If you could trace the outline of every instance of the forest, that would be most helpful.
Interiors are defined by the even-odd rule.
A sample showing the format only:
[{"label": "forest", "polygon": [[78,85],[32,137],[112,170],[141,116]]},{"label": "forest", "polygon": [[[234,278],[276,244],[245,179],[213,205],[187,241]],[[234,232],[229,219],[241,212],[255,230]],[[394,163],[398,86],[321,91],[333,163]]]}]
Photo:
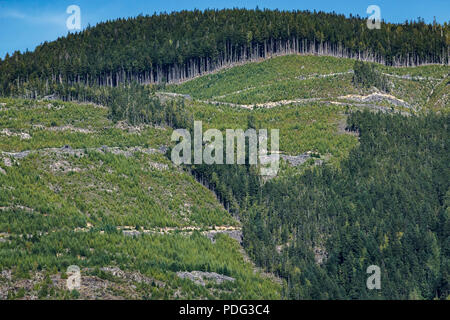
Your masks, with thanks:
[{"label": "forest", "polygon": [[[341,164],[339,169],[332,166],[319,166],[308,169],[304,174],[263,182],[254,168],[247,166],[204,166],[195,169],[195,173],[213,184],[222,201],[244,222],[244,245],[258,265],[286,280],[287,285],[284,289],[284,297],[291,299],[447,299],[450,293],[449,276],[450,221],[449,166],[449,116],[435,115],[406,117],[399,115],[374,114],[366,111],[352,113],[348,120],[348,129],[360,133],[360,143]],[[383,291],[369,291],[365,286],[366,268],[370,265],[379,265],[382,271]]]},{"label": "forest", "polygon": [[[125,120],[131,125],[142,124],[167,125],[174,128],[185,128],[191,125],[192,117],[187,113],[183,99],[170,99],[163,101],[155,95],[155,91],[156,87],[150,86],[143,86],[133,82],[116,87],[110,87],[95,85],[88,86],[83,84],[74,84],[70,86],[56,83],[49,88],[45,89],[40,81],[37,81],[38,86],[34,87],[33,90],[29,90],[27,85],[10,95],[30,99],[42,97],[46,99],[57,99],[65,101],[75,101],[83,103],[91,103],[109,108],[108,118],[115,122]],[[52,95],[43,96],[48,93]]]},{"label": "forest", "polygon": [[[37,47],[33,52],[16,52],[0,61],[0,212],[0,268],[12,270],[13,282],[41,272],[48,279],[36,286],[40,298],[71,298],[65,290],[49,293],[49,277],[60,276],[67,266],[74,263],[89,270],[89,274],[109,278],[98,267],[113,266],[154,279],[127,297],[149,299],[448,299],[450,295],[450,225],[449,80],[450,26],[418,20],[400,24],[382,23],[381,30],[368,30],[365,18],[324,12],[229,9],[225,10],[185,11],[109,21]],[[204,121],[205,128],[280,129],[280,150],[285,156],[312,155],[306,163],[294,168],[283,161],[280,175],[271,179],[262,179],[256,165],[204,165],[174,166],[170,160],[170,134],[174,128],[192,128],[194,119]],[[199,286],[176,275],[188,271],[216,272],[235,278],[236,282]],[[367,266],[374,265],[381,267],[382,290],[366,290]],[[223,234],[211,239],[205,236],[221,226],[243,231],[242,244]],[[22,298],[25,293],[14,289],[7,294],[10,299]],[[139,237],[125,237],[122,230],[140,232]],[[383,98],[365,101],[364,96],[376,93]],[[284,106],[273,104],[285,100]],[[164,233],[161,228],[174,228]],[[232,104],[245,103],[244,108]]]},{"label": "forest", "polygon": [[356,61],[354,67],[353,83],[357,86],[360,86],[369,88],[373,86],[384,92],[389,92],[390,90],[388,81],[386,76],[381,74],[375,70],[375,66],[360,61]]},{"label": "forest", "polygon": [[242,62],[292,53],[324,55],[352,58],[398,66],[412,66],[430,63],[448,64],[450,53],[450,33],[448,24],[427,24],[422,20],[405,22],[401,24],[383,23],[380,30],[368,30],[365,19],[358,16],[347,17],[333,13],[298,11],[223,9],[225,10],[186,11],[157,14],[104,22],[77,33],[71,33],[52,42],[44,42],[32,52],[16,52],[0,61],[0,93],[7,94],[38,79],[47,89],[52,83],[67,84],[81,83],[91,85],[116,86],[120,83],[135,81],[139,83],[174,83]]}]

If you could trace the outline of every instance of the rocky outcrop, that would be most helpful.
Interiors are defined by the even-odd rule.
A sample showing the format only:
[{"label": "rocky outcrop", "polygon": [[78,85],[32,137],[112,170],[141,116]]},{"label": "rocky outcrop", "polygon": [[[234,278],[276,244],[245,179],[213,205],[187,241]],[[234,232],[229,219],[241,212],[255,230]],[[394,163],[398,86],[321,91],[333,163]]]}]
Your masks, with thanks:
[{"label": "rocky outcrop", "polygon": [[[141,146],[133,147],[127,147],[123,148],[117,147],[102,146],[98,148],[72,149],[68,144],[60,148],[48,148],[36,150],[30,150],[19,152],[0,152],[0,157],[4,157],[4,161],[6,166],[11,163],[9,158],[22,159],[26,157],[32,153],[36,153],[45,155],[49,154],[64,155],[69,155],[80,157],[84,155],[86,151],[93,151],[105,153],[111,153],[117,155],[123,155],[126,157],[132,157],[136,153],[141,153],[149,155],[154,154],[162,154],[166,153],[162,150],[158,149],[139,147]],[[6,163],[8,160],[8,164]]]},{"label": "rocky outcrop", "polygon": [[[90,268],[81,269],[80,287],[76,289],[79,294],[78,299],[87,300],[99,300],[141,299],[144,294],[147,295],[146,289],[139,289],[139,284],[161,288],[166,286],[163,282],[146,276],[137,271],[124,271],[117,267],[105,267],[100,269],[100,273],[109,274],[110,276],[105,276],[96,273],[94,269]],[[2,270],[0,273],[0,300],[4,300],[13,297],[16,299],[31,300],[53,298],[48,294],[52,291],[69,294],[70,291],[67,286],[67,277],[68,273],[64,276],[60,273],[48,275],[41,271],[33,274],[27,279],[13,279],[12,274],[12,270]],[[45,293],[41,291],[44,282],[48,289]],[[77,298],[69,295],[68,298],[72,299]]]},{"label": "rocky outcrop", "polygon": [[166,285],[162,282],[154,279],[143,275],[139,272],[130,272],[124,271],[117,267],[105,267],[100,269],[101,271],[110,273],[115,277],[117,277],[124,280],[131,281],[137,283],[143,283],[151,285],[155,285],[159,287],[163,287]]},{"label": "rocky outcrop", "polygon": [[291,165],[293,166],[297,166],[302,164],[304,163],[311,157],[309,153],[306,153],[295,156],[285,155],[281,155],[281,158],[286,161]]},{"label": "rocky outcrop", "polygon": [[25,132],[13,132],[8,129],[2,129],[4,130],[0,131],[0,135],[5,135],[9,137],[18,137],[22,140],[26,140],[31,139],[31,135]]},{"label": "rocky outcrop", "polygon": [[368,103],[366,102],[376,102],[387,101],[392,104],[397,106],[401,106],[407,108],[412,108],[408,103],[403,100],[399,99],[394,96],[388,94],[376,92],[365,96],[357,95],[352,95],[340,96],[339,99],[352,100],[352,101]]},{"label": "rocky outcrop", "polygon": [[169,169],[169,166],[166,164],[155,162],[150,161],[149,163],[149,167],[156,170],[160,171],[164,171]]},{"label": "rocky outcrop", "polygon": [[204,286],[205,286],[208,281],[215,282],[213,283],[219,284],[224,283],[222,282],[229,281],[234,282],[235,280],[234,278],[227,276],[218,274],[214,272],[213,272],[191,271],[193,272],[177,272],[177,276],[182,279],[188,279],[199,285]]},{"label": "rocky outcrop", "polygon": [[213,243],[215,243],[215,238],[217,234],[225,234],[242,244],[243,238],[242,231],[240,230],[213,230],[205,232],[204,231],[204,235]]}]

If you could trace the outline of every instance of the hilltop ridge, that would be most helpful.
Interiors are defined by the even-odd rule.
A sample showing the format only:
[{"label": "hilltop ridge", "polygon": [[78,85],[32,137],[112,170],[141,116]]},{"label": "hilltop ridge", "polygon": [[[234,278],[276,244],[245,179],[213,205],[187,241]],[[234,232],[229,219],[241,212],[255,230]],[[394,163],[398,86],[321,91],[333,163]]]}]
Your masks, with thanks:
[{"label": "hilltop ridge", "polygon": [[449,64],[450,33],[448,25],[426,24],[422,21],[401,24],[383,23],[380,30],[368,30],[365,19],[321,12],[231,9],[223,10],[185,11],[109,21],[39,46],[33,52],[15,53],[0,61],[0,92],[4,94],[13,93],[22,86],[42,90],[54,83],[72,84],[77,83],[116,86],[120,83],[135,81],[139,83],[170,83],[192,78],[243,61],[253,61],[261,58],[294,53],[326,55],[353,58],[393,65],[411,66],[432,63]]}]

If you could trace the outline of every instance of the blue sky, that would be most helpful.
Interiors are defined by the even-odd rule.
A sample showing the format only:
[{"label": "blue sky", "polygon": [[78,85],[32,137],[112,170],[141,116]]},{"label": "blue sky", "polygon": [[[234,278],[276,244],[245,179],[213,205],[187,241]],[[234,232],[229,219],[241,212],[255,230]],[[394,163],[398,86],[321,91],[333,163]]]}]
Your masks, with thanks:
[{"label": "blue sky", "polygon": [[163,11],[170,12],[184,9],[227,8],[237,7],[253,8],[257,7],[285,10],[318,10],[364,16],[368,16],[366,10],[369,5],[378,5],[381,9],[382,19],[391,22],[402,22],[420,17],[431,23],[435,16],[438,23],[450,22],[450,0],[326,0],[305,1],[301,0],[252,0],[248,1],[236,0],[105,0],[0,0],[0,57],[3,58],[9,52],[31,50],[44,41],[51,41],[67,34],[66,20],[70,16],[66,12],[68,5],[78,5],[81,10],[81,23],[83,29],[89,24],[93,26],[99,22],[122,17],[136,16],[141,13],[145,15]]}]

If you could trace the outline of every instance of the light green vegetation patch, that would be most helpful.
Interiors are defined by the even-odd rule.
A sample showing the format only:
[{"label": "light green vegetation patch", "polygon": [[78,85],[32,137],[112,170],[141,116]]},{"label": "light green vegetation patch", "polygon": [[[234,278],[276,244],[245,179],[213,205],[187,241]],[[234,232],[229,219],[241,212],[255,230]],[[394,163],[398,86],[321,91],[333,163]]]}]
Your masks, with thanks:
[{"label": "light green vegetation patch", "polygon": [[311,76],[315,74],[327,74],[332,72],[341,73],[348,72],[353,66],[353,60],[347,59],[341,59],[330,57],[323,57],[291,55],[290,56],[278,57],[259,62],[251,63],[218,72],[218,73],[209,75],[192,80],[178,86],[170,86],[166,89],[169,91],[192,95],[192,97],[200,99],[209,99],[241,90],[274,84],[279,81],[293,80],[301,76]]},{"label": "light green vegetation patch", "polygon": [[[13,152],[63,146],[68,145],[73,148],[80,148],[99,147],[103,145],[114,147],[141,146],[147,146],[151,145],[156,148],[166,144],[170,133],[167,129],[145,126],[134,128],[123,128],[107,119],[108,109],[90,105],[56,101],[44,101],[9,99],[0,99],[0,150]],[[27,134],[30,138],[24,138],[21,133]],[[6,129],[10,134],[1,131]]]},{"label": "light green vegetation patch", "polygon": [[342,95],[353,94],[360,92],[352,86],[351,82],[352,74],[345,74],[324,78],[315,78],[303,80],[298,79],[294,79],[279,81],[267,86],[261,86],[229,95],[219,99],[218,101],[222,101],[248,105],[257,104],[263,104],[266,102],[270,102],[286,100],[332,98]]},{"label": "light green vegetation patch", "polygon": [[[66,232],[56,232],[46,236],[35,236],[29,239],[14,239],[9,242],[0,243],[0,269],[5,270],[12,269],[16,280],[30,277],[34,273],[44,269],[47,274],[64,273],[69,265],[78,265],[81,269],[92,268],[95,275],[120,283],[120,279],[116,279],[109,274],[94,271],[106,266],[114,266],[124,270],[135,270],[154,281],[147,283],[135,284],[136,298],[147,299],[280,299],[280,286],[262,275],[253,271],[253,266],[244,260],[237,242],[226,236],[218,236],[214,244],[206,238],[198,233],[189,236],[179,235],[146,235],[136,238],[126,237],[116,232],[109,232],[102,234],[95,232],[84,233]],[[212,283],[202,286],[187,279],[181,279],[176,275],[176,271],[191,271],[189,270],[212,272],[231,277],[236,281],[226,281],[220,284]],[[57,291],[45,297],[53,299],[67,298],[67,291]],[[82,272],[82,280],[87,274]],[[117,296],[125,296],[120,291]],[[26,223],[32,223],[30,218]]]},{"label": "light green vegetation patch", "polygon": [[430,109],[436,112],[446,112],[446,113],[450,112],[450,76],[448,76],[434,87],[432,93],[429,97],[427,104],[428,109]]},{"label": "light green vegetation patch", "polygon": [[187,106],[192,109],[194,119],[203,121],[203,130],[210,128],[215,128],[225,132],[226,129],[232,129],[247,128],[250,116],[254,118],[253,123],[259,128],[280,130],[280,150],[287,154],[296,155],[309,151],[315,151],[322,155],[331,154],[336,160],[344,158],[357,143],[357,137],[339,132],[339,125],[345,122],[345,108],[339,106],[319,104],[301,105],[290,105],[268,109],[262,108],[251,110],[211,105],[194,102]]},{"label": "light green vegetation patch", "polygon": [[392,94],[396,97],[405,101],[410,105],[415,107],[418,110],[422,108],[425,109],[429,95],[431,94],[432,90],[437,83],[437,81],[427,80],[407,80],[403,79],[389,78],[392,83]]},{"label": "light green vegetation patch", "polygon": [[59,101],[14,99],[2,98],[0,101],[0,126],[12,129],[30,129],[37,126],[52,127],[71,125],[75,127],[95,129],[99,129],[112,124],[106,117],[108,110],[104,107],[96,106],[88,104],[79,104]]},{"label": "light green vegetation patch", "polygon": [[[15,163],[11,168],[3,165],[6,175],[0,176],[3,188],[0,198],[0,207],[11,207],[22,206],[32,208],[37,221],[44,224],[23,225],[20,219],[9,221],[2,227],[11,229],[15,232],[36,231],[52,231],[48,228],[69,227],[85,227],[88,222],[102,230],[118,226],[139,226],[145,228],[173,226],[205,226],[234,224],[234,221],[218,203],[211,192],[197,183],[190,174],[173,167],[166,157],[140,154],[129,157],[108,153],[104,154],[92,151],[84,153],[80,156],[48,154],[44,155],[33,154],[22,160],[11,160]],[[58,219],[62,220],[55,225]]]},{"label": "light green vegetation patch", "polygon": [[[21,100],[1,99],[0,104],[0,131],[4,131],[0,141],[0,270],[11,270],[16,285],[40,272],[62,275],[69,265],[78,265],[83,270],[89,268],[94,275],[122,286],[124,291],[117,289],[113,296],[149,299],[203,298],[212,299],[280,299],[281,286],[254,271],[253,266],[244,260],[239,243],[228,236],[217,234],[215,244],[203,234],[221,226],[239,229],[239,224],[223,207],[212,192],[200,184],[187,172],[176,166],[159,150],[159,146],[170,145],[170,129],[146,126],[132,127],[125,124],[115,124],[107,119],[107,110],[98,107],[53,101],[42,102]],[[117,267],[128,272],[140,272],[156,281],[149,284],[137,284],[134,290],[120,280],[97,270],[105,267]],[[198,271],[213,272],[235,278],[234,282],[209,283],[204,287],[187,279],[180,279],[175,273],[179,271]],[[45,282],[35,284],[40,298],[73,298],[66,290],[48,289]],[[21,298],[24,290],[11,289],[9,298]],[[123,230],[139,231],[140,235],[134,236],[126,235]],[[30,150],[22,156],[9,153]],[[7,285],[2,277],[0,284],[0,291]],[[30,137],[18,136],[24,132]]]},{"label": "light green vegetation patch", "polygon": [[[307,99],[317,99],[329,101],[338,101],[339,97],[354,94],[365,96],[370,93],[376,92],[376,88],[356,88],[352,82],[354,64],[356,60],[333,57],[291,55],[269,59],[262,62],[255,62],[225,70],[188,81],[179,85],[167,86],[166,91],[191,95],[195,99],[216,102],[226,102],[253,106],[257,104],[262,105],[277,101]],[[396,98],[404,101],[417,110],[426,110],[449,106],[449,99],[432,104],[439,98],[432,99],[433,91],[450,72],[450,66],[435,65],[401,68],[383,66],[375,63],[377,72],[385,74],[389,82],[390,88],[389,94]],[[398,104],[389,103],[388,105],[400,110]]]}]

